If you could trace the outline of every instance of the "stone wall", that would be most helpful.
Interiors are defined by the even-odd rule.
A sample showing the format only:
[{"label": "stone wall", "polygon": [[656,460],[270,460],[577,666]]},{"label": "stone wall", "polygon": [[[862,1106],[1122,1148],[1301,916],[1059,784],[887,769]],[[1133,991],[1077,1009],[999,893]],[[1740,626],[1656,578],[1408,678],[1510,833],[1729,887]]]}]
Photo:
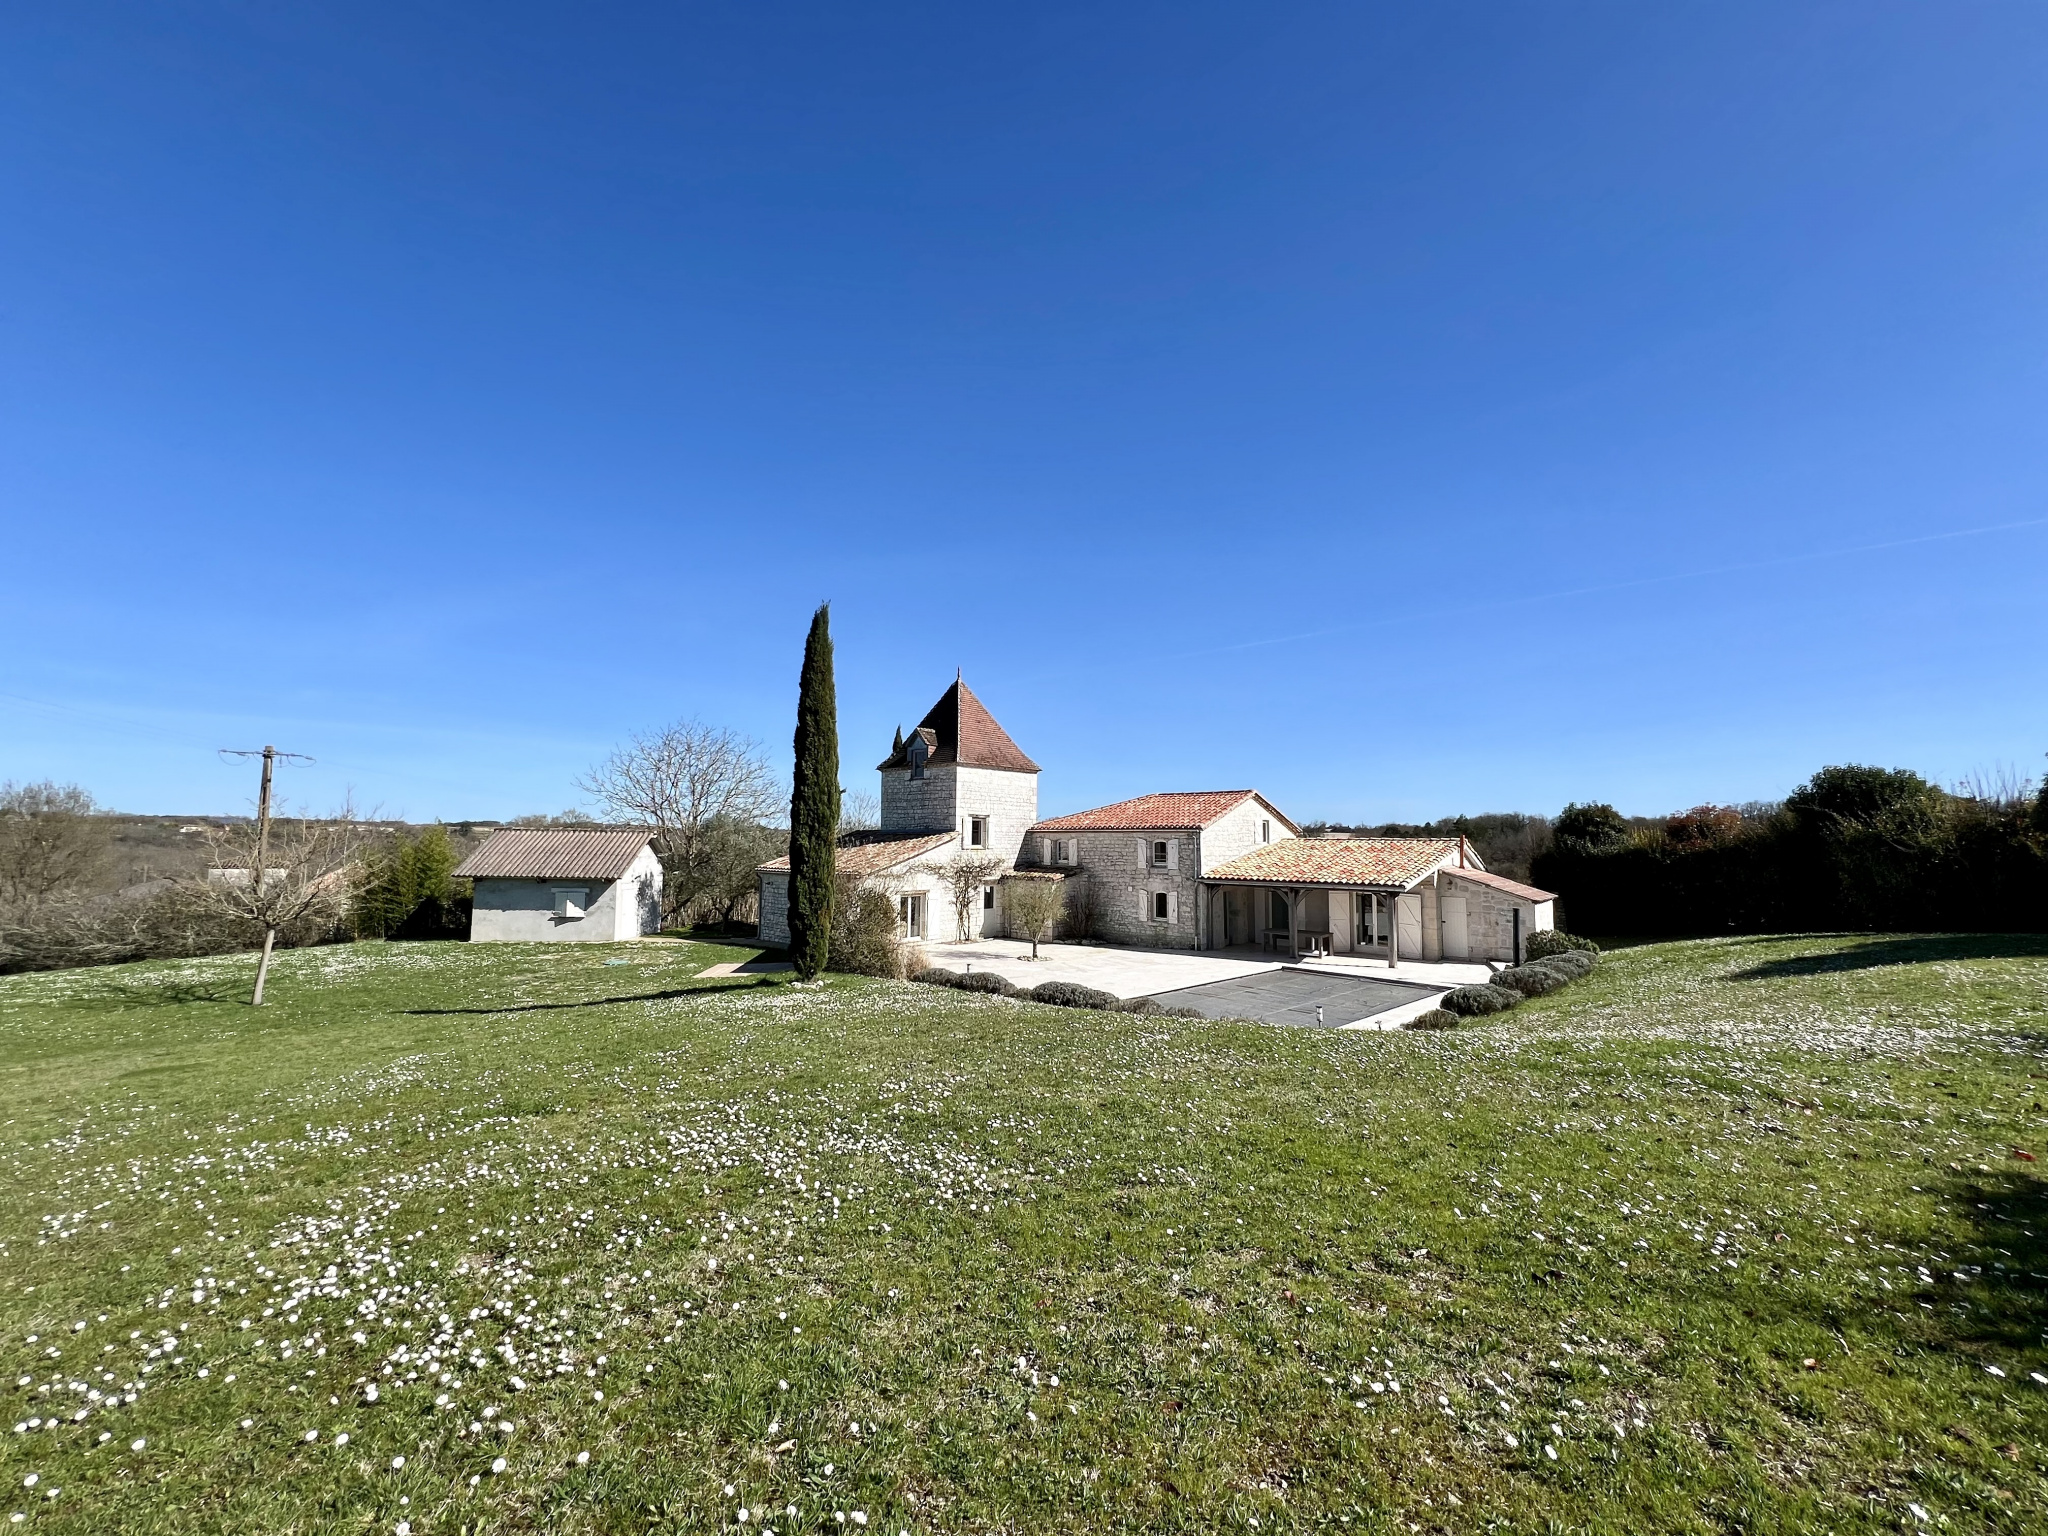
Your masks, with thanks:
[{"label": "stone wall", "polygon": [[1521,935],[1524,945],[1534,932],[1546,931],[1554,926],[1552,902],[1530,903],[1490,886],[1459,879],[1455,870],[1445,870],[1441,876],[1446,894],[1461,896],[1467,899],[1469,959],[1511,961],[1514,947],[1514,911],[1519,907],[1523,914]]},{"label": "stone wall", "polygon": [[759,873],[759,913],[758,936],[763,946],[785,950],[789,943],[788,916],[789,894],[789,876],[785,870]]},{"label": "stone wall", "polygon": [[885,831],[940,831],[956,825],[958,789],[955,765],[928,765],[923,780],[912,780],[909,768],[882,771],[880,826]]},{"label": "stone wall", "polygon": [[[1197,836],[1191,832],[1141,831],[1085,831],[1065,835],[1077,840],[1078,875],[1090,882],[1095,902],[1093,937],[1109,942],[1161,948],[1196,948],[1198,927]],[[1166,841],[1172,853],[1173,865],[1164,869],[1151,866],[1148,851],[1153,841]],[[1151,918],[1151,898],[1154,892],[1168,893],[1173,917],[1164,923]],[[1024,857],[1033,864],[1041,862],[1036,838]]]}]

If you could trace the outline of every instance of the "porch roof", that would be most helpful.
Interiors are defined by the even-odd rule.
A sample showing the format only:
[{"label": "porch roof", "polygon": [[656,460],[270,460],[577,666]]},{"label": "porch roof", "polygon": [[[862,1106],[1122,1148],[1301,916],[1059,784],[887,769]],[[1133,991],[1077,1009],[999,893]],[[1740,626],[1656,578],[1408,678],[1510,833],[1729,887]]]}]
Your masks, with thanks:
[{"label": "porch roof", "polygon": [[[860,879],[877,875],[909,862],[920,855],[939,849],[954,841],[959,834],[947,831],[903,833],[899,832],[865,831],[840,835],[835,848],[835,872]],[[788,873],[791,859],[785,855],[756,867],[760,873]]]},{"label": "porch roof", "polygon": [[1349,839],[1321,839],[1297,838],[1264,845],[1203,875],[1203,881],[1261,885],[1354,887],[1403,891],[1436,869],[1456,860],[1459,845],[1456,839],[1355,838]]}]

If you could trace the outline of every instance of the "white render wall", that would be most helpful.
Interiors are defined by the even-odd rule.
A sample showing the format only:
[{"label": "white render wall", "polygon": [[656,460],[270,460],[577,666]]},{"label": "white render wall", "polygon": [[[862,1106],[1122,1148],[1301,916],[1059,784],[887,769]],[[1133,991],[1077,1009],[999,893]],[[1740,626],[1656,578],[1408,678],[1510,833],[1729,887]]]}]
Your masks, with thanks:
[{"label": "white render wall", "polygon": [[1209,824],[1200,834],[1201,873],[1206,873],[1261,846],[1259,823],[1270,820],[1273,843],[1288,839],[1295,835],[1272,809],[1254,796]]},{"label": "white render wall", "polygon": [[[615,881],[591,880],[479,879],[473,883],[471,942],[619,942],[659,931],[661,878],[660,862],[651,849],[643,849],[625,876]],[[554,893],[557,888],[582,889],[587,894],[583,918],[560,918],[554,914]]]},{"label": "white render wall", "polygon": [[[971,767],[957,768],[958,800],[951,824],[959,834],[962,851],[987,853],[1014,867],[1028,829],[1038,821],[1038,776],[1034,773]],[[984,851],[967,849],[968,817],[981,816],[989,817],[988,846]]]}]

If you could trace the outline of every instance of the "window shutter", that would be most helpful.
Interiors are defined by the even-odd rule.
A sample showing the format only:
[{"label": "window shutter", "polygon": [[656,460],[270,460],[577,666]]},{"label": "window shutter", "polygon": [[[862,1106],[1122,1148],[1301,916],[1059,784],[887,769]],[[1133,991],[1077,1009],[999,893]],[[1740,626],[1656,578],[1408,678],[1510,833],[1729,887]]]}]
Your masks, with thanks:
[{"label": "window shutter", "polygon": [[1178,893],[1168,893],[1168,922],[1178,924]]},{"label": "window shutter", "polygon": [[1052,864],[1052,838],[1041,838],[1041,862],[1048,865]]},{"label": "window shutter", "polygon": [[1175,838],[1168,841],[1167,848],[1167,869],[1172,870],[1179,870],[1179,840]]}]

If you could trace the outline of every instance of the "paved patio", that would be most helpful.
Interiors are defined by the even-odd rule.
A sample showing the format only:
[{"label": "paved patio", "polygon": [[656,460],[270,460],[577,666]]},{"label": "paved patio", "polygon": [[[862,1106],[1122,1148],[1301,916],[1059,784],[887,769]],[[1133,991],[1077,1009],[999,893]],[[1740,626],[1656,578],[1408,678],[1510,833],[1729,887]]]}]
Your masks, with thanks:
[{"label": "paved patio", "polygon": [[1031,961],[1029,943],[995,938],[966,943],[928,941],[922,946],[931,965],[958,971],[992,971],[1023,988],[1054,980],[1073,982],[1126,998],[1158,993],[1281,970],[1277,956],[1225,955],[1189,951],[1042,943],[1038,962]]}]

